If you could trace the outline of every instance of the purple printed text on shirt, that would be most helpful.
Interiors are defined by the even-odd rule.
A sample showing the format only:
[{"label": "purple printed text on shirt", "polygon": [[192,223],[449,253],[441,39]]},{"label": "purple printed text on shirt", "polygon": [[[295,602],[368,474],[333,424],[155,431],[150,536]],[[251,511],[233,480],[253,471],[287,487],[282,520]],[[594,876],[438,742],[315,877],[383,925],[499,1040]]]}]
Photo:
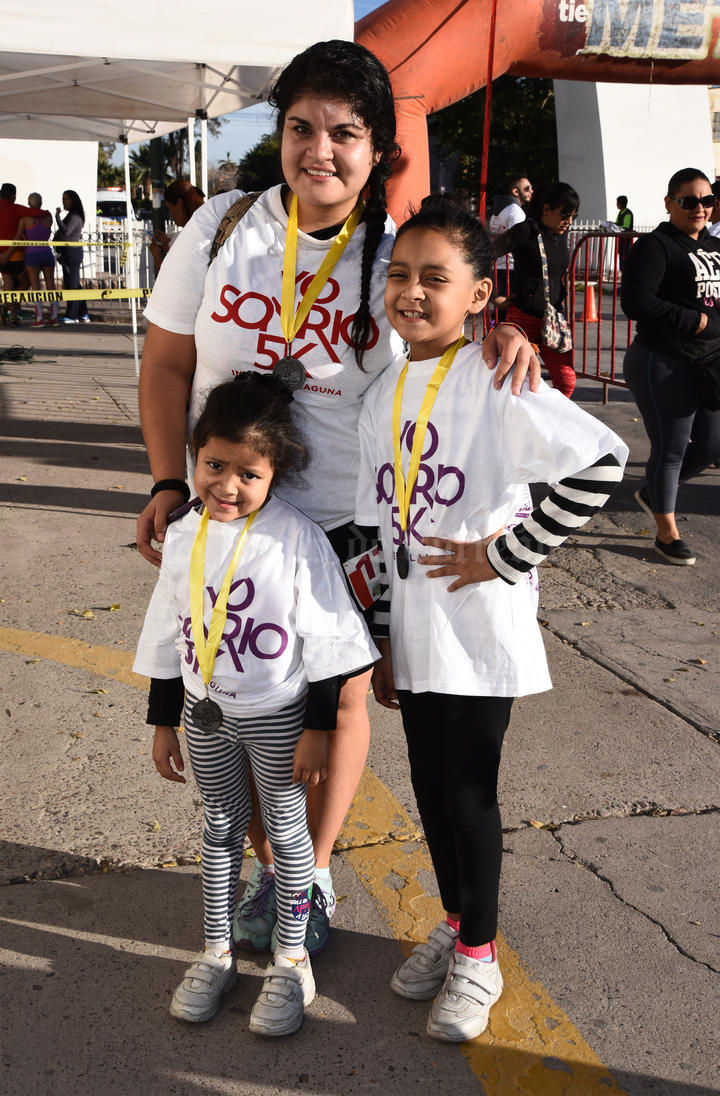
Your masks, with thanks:
[{"label": "purple printed text on shirt", "polygon": [[[415,528],[428,511],[432,513],[435,506],[451,507],[462,498],[465,490],[465,475],[457,466],[438,464],[436,470],[432,465],[422,462],[433,456],[438,447],[438,432],[432,423],[428,423],[416,484],[412,492],[410,510],[408,517],[408,535],[420,542],[422,534]],[[395,476],[393,463],[386,463],[377,470],[377,503],[390,503],[393,510],[393,540],[397,545],[404,539],[399,522],[394,519],[399,509],[392,505],[395,495]],[[401,448],[411,451],[415,428],[415,424],[407,420],[401,435]]]},{"label": "purple printed text on shirt", "polygon": [[[250,578],[240,578],[231,585],[228,597],[227,619],[215,664],[226,654],[232,662],[232,668],[229,672],[244,673],[245,669],[241,661],[241,656],[250,655],[260,660],[277,659],[284,653],[288,644],[288,633],[278,624],[271,622],[257,622],[253,616],[239,614],[252,604],[255,596],[255,586]],[[185,662],[192,666],[195,673],[199,672],[192,635],[192,626],[190,617],[181,618],[181,627],[186,646]],[[211,587],[206,588],[213,608],[217,599],[217,592]],[[221,667],[221,671],[229,669],[226,664]],[[204,630],[207,639],[207,626]]]}]

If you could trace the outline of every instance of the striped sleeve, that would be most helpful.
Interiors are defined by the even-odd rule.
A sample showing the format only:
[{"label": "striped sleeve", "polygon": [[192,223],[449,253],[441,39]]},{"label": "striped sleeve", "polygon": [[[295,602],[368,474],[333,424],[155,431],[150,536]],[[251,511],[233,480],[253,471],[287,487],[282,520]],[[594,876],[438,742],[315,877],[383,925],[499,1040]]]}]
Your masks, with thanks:
[{"label": "striped sleeve", "polygon": [[533,567],[543,562],[551,550],[559,545],[572,533],[580,529],[607,501],[612,491],[622,479],[623,467],[612,454],[606,454],[591,466],[559,481],[548,496],[535,508],[528,518],[492,542],[487,548],[487,558],[493,568],[506,583],[514,584]]}]

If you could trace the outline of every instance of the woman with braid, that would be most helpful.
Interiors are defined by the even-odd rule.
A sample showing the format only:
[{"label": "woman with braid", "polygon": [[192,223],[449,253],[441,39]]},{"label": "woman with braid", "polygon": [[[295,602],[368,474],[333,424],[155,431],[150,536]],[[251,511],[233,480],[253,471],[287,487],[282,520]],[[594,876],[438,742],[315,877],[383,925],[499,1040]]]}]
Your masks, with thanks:
[{"label": "woman with braid", "polygon": [[[303,482],[283,485],[278,494],[321,525],[343,564],[363,553],[376,532],[352,524],[359,454],[357,427],[365,389],[403,350],[385,317],[382,294],[395,230],[386,213],[385,185],[399,152],[391,85],[385,69],[371,53],[353,42],[334,41],[315,44],[293,59],[277,80],[269,100],[277,110],[284,183],[254,197],[232,192],[214,197],[193,215],[164,262],[145,315],[149,321],[140,377],[140,413],[154,481],[151,500],[138,519],[138,550],[157,566],[162,558],[150,541],[163,542],[169,514],[186,500],[186,436],[194,425],[208,389],[245,370],[278,371],[296,386],[293,413],[312,454]],[[308,815],[317,866],[306,945],[311,956],[324,948],[335,903],[329,866],[333,845],[351,802],[364,765],[369,739],[367,710],[369,673],[348,679],[341,688],[336,731],[330,737],[327,781],[309,789]],[[238,945],[268,949],[276,917],[272,854],[256,809],[248,833],[259,859],[236,915],[233,935]],[[527,339],[507,325],[492,332],[484,344],[489,365],[498,364],[498,384],[517,358],[512,388],[518,391],[527,367],[540,371]],[[186,420],[188,389],[192,380],[188,424]]]}]

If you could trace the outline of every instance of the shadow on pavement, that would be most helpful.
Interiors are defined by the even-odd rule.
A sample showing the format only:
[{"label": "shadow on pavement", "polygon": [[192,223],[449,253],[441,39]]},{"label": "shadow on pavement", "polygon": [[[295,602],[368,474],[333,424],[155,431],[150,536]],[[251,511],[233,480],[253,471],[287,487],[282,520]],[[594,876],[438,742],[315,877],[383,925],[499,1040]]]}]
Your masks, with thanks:
[{"label": "shadow on pavement", "polygon": [[[211,1092],[214,1096],[291,1091],[348,1096],[364,1093],[481,1093],[484,1089],[456,1048],[430,1041],[424,1030],[428,1004],[399,999],[389,991],[388,978],[400,955],[396,940],[336,928],[329,949],[312,963],[319,992],[299,1033],[287,1040],[262,1040],[248,1033],[249,1012],[261,985],[267,955],[238,955],[239,979],[211,1023],[194,1026],[175,1022],[168,1014],[169,999],[197,945],[202,902],[198,869],[152,870],[78,876],[51,882],[0,887],[0,920],[7,969],[0,988],[0,1030],[3,1036],[6,1091],[25,1096],[51,1090],[55,1096],[190,1094]],[[563,1074],[591,1092],[600,1091],[605,1071],[524,1052],[487,1046],[487,1078],[505,1074],[529,1085],[509,1092],[541,1092],[532,1079],[557,1071],[561,1091]],[[616,1074],[616,1080],[632,1096],[717,1096],[717,1090],[665,1080],[646,1073]],[[485,1073],[481,1038],[472,1055]],[[81,858],[68,857],[67,868],[82,870]],[[36,850],[41,857],[53,850]]]},{"label": "shadow on pavement", "polygon": [[134,518],[143,510],[148,500],[148,495],[117,490],[104,490],[51,486],[38,486],[26,484],[2,484],[3,502],[13,505],[41,507],[46,510],[61,510],[102,511],[115,514],[126,514]]}]

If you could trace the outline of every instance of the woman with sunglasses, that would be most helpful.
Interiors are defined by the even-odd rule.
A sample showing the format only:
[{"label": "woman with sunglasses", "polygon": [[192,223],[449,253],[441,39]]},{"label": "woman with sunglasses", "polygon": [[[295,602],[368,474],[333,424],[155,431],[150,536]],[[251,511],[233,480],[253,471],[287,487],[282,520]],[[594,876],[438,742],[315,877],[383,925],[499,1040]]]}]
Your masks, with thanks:
[{"label": "woman with sunglasses", "polygon": [[720,239],[712,237],[705,227],[715,201],[707,175],[694,168],[684,168],[671,177],[664,203],[670,219],[652,232],[639,238],[628,254],[623,270],[621,306],[628,317],[636,321],[636,335],[624,359],[624,375],[640,411],[651,445],[644,483],[634,495],[639,505],[656,523],[655,549],[668,563],[687,566],[695,563],[695,552],[679,535],[675,515],[678,484],[700,473],[720,457],[720,412],[703,406],[694,377],[694,365],[720,361]]}]

